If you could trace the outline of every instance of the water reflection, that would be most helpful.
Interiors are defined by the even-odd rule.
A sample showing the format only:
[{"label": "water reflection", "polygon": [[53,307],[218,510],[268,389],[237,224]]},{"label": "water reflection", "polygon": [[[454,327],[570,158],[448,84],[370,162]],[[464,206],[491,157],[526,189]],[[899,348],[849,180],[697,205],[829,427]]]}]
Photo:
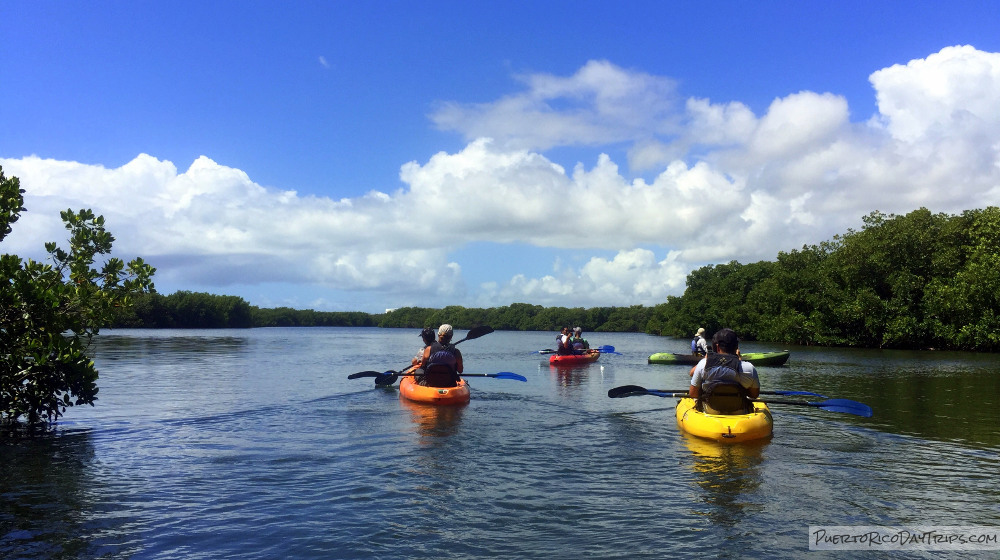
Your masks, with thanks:
[{"label": "water reflection", "polygon": [[[159,356],[165,353],[196,356],[200,354],[225,354],[245,350],[249,344],[249,339],[245,337],[218,334],[211,332],[194,334],[189,331],[150,331],[160,336],[132,336],[130,331],[120,330],[101,334],[93,348],[102,360],[140,360],[149,356]],[[163,332],[171,333],[173,336],[162,336]]]},{"label": "water reflection", "polygon": [[587,381],[591,364],[561,365],[556,365],[550,364],[548,367],[552,378],[560,389],[573,388],[579,387]]},{"label": "water reflection", "polygon": [[941,440],[989,446],[1000,446],[1000,433],[995,428],[996,411],[1000,408],[1000,376],[995,374],[1000,364],[999,355],[952,352],[810,348],[797,351],[798,359],[788,370],[767,373],[770,387],[783,389],[796,388],[864,402],[874,409],[874,418],[861,420],[842,414],[841,422],[858,423],[888,432]]},{"label": "water reflection", "polygon": [[462,414],[468,403],[453,405],[438,405],[418,403],[401,397],[400,402],[404,408],[408,410],[423,444],[431,444],[435,440],[452,436],[458,434]]},{"label": "water reflection", "polygon": [[100,478],[94,471],[100,468],[88,430],[70,432],[55,430],[31,436],[0,434],[0,450],[3,460],[0,478],[0,558],[89,557],[98,554],[120,553],[126,547],[122,540],[128,512],[119,512],[108,504],[110,491],[96,482]]},{"label": "water reflection", "polygon": [[746,516],[762,511],[762,504],[751,502],[749,497],[755,495],[762,483],[761,464],[763,460],[763,449],[769,444],[770,439],[728,444],[711,441],[686,434],[682,434],[684,444],[690,452],[693,460],[691,467],[695,474],[698,486],[704,491],[702,499],[707,508],[696,513],[706,516],[715,525],[735,528]]}]

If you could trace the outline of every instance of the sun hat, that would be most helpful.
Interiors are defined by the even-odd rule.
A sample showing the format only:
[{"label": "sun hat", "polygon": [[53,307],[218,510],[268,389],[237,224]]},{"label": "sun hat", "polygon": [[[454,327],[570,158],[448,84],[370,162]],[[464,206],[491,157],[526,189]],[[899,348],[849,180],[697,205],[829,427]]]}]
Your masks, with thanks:
[{"label": "sun hat", "polygon": [[582,328],[580,327],[575,327],[574,330],[575,333],[582,333]]},{"label": "sun hat", "polygon": [[448,336],[452,335],[453,331],[452,325],[448,324],[442,324],[438,330],[438,337]]},{"label": "sun hat", "polygon": [[699,328],[696,333],[696,336],[699,336],[704,334],[705,333],[705,329],[703,328]]}]

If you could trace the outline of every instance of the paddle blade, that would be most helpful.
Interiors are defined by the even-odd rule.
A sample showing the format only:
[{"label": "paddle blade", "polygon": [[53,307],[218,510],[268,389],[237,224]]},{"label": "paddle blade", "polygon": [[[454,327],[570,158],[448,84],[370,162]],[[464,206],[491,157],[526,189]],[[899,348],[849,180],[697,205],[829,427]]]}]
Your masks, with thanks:
[{"label": "paddle blade", "polygon": [[487,326],[481,326],[470,329],[466,336],[462,339],[454,343],[456,345],[467,340],[472,340],[493,332],[494,332],[494,328]]},{"label": "paddle blade", "polygon": [[545,349],[537,351],[531,353],[544,354],[551,354],[556,352],[555,350],[549,349]]},{"label": "paddle blade", "polygon": [[605,346],[601,346],[596,349],[597,350],[603,353],[616,353],[615,351],[615,347],[610,345],[603,345]]},{"label": "paddle blade", "polygon": [[851,414],[867,418],[872,417],[873,413],[871,407],[863,403],[847,399],[830,399],[816,403],[808,403],[827,411]]},{"label": "paddle blade", "polygon": [[378,387],[387,387],[393,385],[400,375],[396,372],[388,372],[381,374],[375,378],[375,385]]},{"label": "paddle blade", "polygon": [[625,385],[610,389],[607,395],[611,398],[621,398],[633,396],[637,396],[650,394],[646,388],[635,385]]},{"label": "paddle blade", "polygon": [[490,374],[482,373],[466,373],[458,374],[462,377],[483,377],[503,379],[510,379],[522,381],[527,381],[527,378],[518,374],[511,372],[499,372]]},{"label": "paddle blade", "polygon": [[809,406],[832,412],[846,413],[863,417],[871,417],[873,414],[872,408],[863,403],[847,399],[829,399],[824,401],[816,402],[787,401],[775,400],[764,400],[758,402],[763,402],[769,405],[774,404]]},{"label": "paddle blade", "polygon": [[383,372],[373,371],[363,371],[348,375],[348,379],[355,379],[365,377],[377,377],[384,374]]}]

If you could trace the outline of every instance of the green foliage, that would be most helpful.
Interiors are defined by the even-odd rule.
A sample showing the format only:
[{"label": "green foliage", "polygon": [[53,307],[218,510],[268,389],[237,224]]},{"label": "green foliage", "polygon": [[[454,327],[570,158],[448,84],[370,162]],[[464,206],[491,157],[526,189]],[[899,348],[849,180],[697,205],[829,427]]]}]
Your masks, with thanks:
[{"label": "green foliage", "polygon": [[707,266],[690,273],[683,297],[668,297],[667,302],[655,308],[646,330],[655,334],[690,336],[699,325],[712,332],[724,326],[732,327],[744,339],[804,344],[907,348],[931,347],[988,351],[1000,351],[1000,223],[1000,209],[991,207],[954,216],[933,213],[923,207],[903,216],[886,215],[876,211],[864,217],[862,231],[850,231],[827,242],[778,255],[776,262]]},{"label": "green foliage", "polygon": [[[24,418],[31,424],[56,420],[69,406],[92,403],[96,400],[98,372],[85,352],[92,338],[110,322],[117,308],[130,306],[132,296],[152,288],[151,278],[155,270],[138,258],[126,263],[116,258],[108,258],[100,269],[93,268],[97,256],[110,253],[114,237],[104,229],[104,219],[88,210],[66,210],[60,214],[70,234],[70,247],[67,252],[51,242],[44,245],[53,264],[45,264],[7,254],[0,255],[0,356],[0,421],[11,423]],[[23,192],[16,177],[7,179],[0,168],[0,240],[8,235],[23,209]]]},{"label": "green foliage", "polygon": [[249,305],[242,297],[183,291],[179,291],[166,296],[156,293],[139,294],[135,299],[134,305],[116,315],[113,326],[127,328],[231,328],[312,326],[376,326],[376,316],[361,312],[320,312],[312,310],[298,310],[286,307],[263,309]]},{"label": "green foliage", "polygon": [[256,307],[251,307],[251,325],[257,327],[298,326],[308,327],[325,326],[366,327],[376,325],[376,316],[361,312],[320,312],[312,310],[297,310],[285,307],[270,309],[263,309]]},{"label": "green foliage", "polygon": [[117,314],[113,326],[118,327],[189,328],[248,328],[253,326],[252,308],[245,300],[236,296],[225,296],[185,291],[180,291],[168,296],[163,296],[157,293],[143,294],[135,298],[135,304],[128,310]]},{"label": "green foliage", "polygon": [[603,331],[626,332],[643,332],[652,314],[652,309],[639,305],[623,308],[610,307],[586,308],[545,307],[523,303],[515,303],[508,306],[482,309],[451,306],[440,309],[408,307],[391,310],[380,316],[377,321],[378,327],[410,328],[435,327],[443,323],[452,324],[457,330],[486,325],[498,330],[547,331],[559,330],[564,326],[572,328],[579,326],[587,332]]}]

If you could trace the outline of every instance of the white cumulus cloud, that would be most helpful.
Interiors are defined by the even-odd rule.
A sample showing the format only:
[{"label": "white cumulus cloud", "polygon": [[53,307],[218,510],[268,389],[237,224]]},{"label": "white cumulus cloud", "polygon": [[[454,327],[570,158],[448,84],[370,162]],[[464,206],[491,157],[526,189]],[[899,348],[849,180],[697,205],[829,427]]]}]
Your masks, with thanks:
[{"label": "white cumulus cloud", "polygon": [[[835,92],[790,92],[757,116],[740,102],[714,103],[702,96],[679,101],[673,80],[595,60],[568,77],[542,74],[519,76],[525,90],[489,103],[446,103],[431,117],[438,126],[467,136],[465,148],[402,164],[398,191],[373,191],[338,200],[260,186],[244,173],[201,156],[183,171],[146,153],[118,168],[30,157],[0,160],[7,176],[20,176],[28,210],[2,248],[5,252],[32,253],[45,241],[65,239],[58,210],[88,207],[107,217],[119,251],[140,255],[159,268],[158,278],[222,286],[275,282],[381,293],[388,305],[505,305],[516,301],[567,306],[654,304],[683,290],[686,273],[702,264],[768,259],[859,226],[861,217],[874,210],[902,213],[924,206],[939,213],[1000,204],[1000,53],[951,46],[922,59],[878,70],[870,76],[880,112],[867,122],[852,122],[847,101]],[[505,244],[596,256],[548,272],[528,271],[516,259],[494,263],[493,280],[468,287],[465,265],[452,255],[471,242],[485,249]],[[567,169],[547,158],[544,150],[561,146],[595,146],[631,142],[627,163],[595,150],[593,159]],[[642,178],[622,170],[621,165],[654,172]]]}]

